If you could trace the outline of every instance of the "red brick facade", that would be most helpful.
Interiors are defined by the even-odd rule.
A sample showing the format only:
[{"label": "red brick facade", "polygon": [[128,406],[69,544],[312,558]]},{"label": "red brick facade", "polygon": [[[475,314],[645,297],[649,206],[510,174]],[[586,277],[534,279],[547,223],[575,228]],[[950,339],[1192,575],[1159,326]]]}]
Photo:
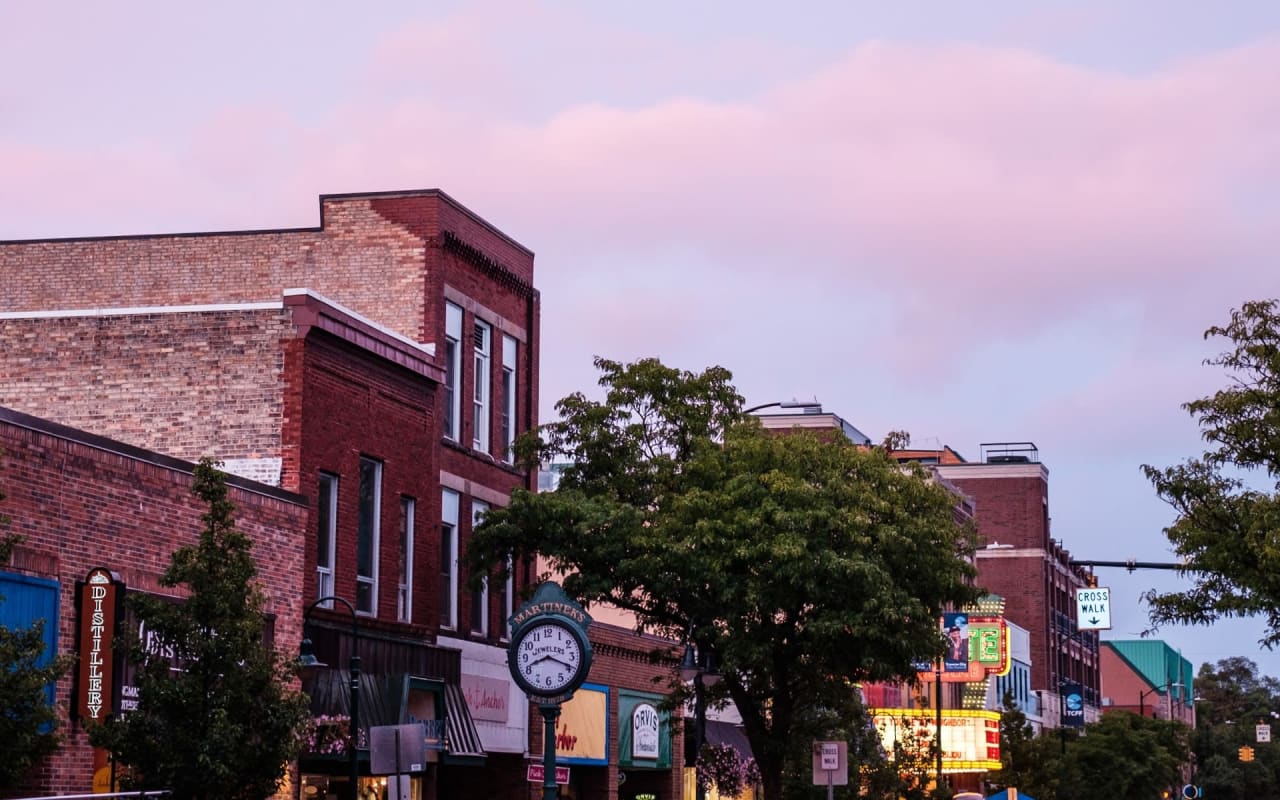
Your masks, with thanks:
[{"label": "red brick facade", "polygon": [[974,514],[982,544],[977,555],[978,585],[1006,599],[1005,617],[1030,632],[1031,688],[1057,696],[1060,679],[1081,682],[1090,717],[1098,713],[1100,678],[1097,632],[1076,630],[1074,591],[1087,583],[1083,569],[1070,566],[1070,553],[1049,536],[1048,471],[1038,462],[1025,463],[970,463],[940,466],[938,471],[974,500]]},{"label": "red brick facade", "polygon": [[[267,546],[259,554],[278,622],[277,645],[296,653],[304,609],[321,593],[316,561],[320,475],[338,479],[333,594],[356,601],[362,462],[378,465],[380,480],[375,601],[360,623],[365,674],[406,671],[455,683],[468,663],[458,655],[458,641],[502,650],[507,614],[498,585],[488,595],[488,631],[475,631],[466,576],[457,576],[457,628],[442,628],[442,492],[459,493],[457,537],[465,551],[476,501],[499,507],[517,486],[535,487],[535,478],[509,465],[504,430],[520,433],[537,425],[540,305],[532,253],[439,190],[321,197],[319,228],[0,243],[0,405],[96,435],[186,460],[212,455],[234,472],[278,487],[244,495],[252,535]],[[179,503],[173,487],[137,480],[126,493],[107,483],[82,486],[105,520],[121,519],[107,550],[87,546],[94,521],[74,519],[74,536],[41,529],[20,557],[70,581],[91,562],[131,563],[139,585],[153,585],[175,542],[149,535],[131,542],[133,502]],[[478,780],[474,766],[446,765],[422,789],[422,800],[433,800],[441,786],[475,798],[494,788],[524,787],[524,750],[491,755],[489,768],[503,771]],[[651,678],[664,671],[620,646],[607,645],[590,680],[653,691]],[[326,663],[345,664],[352,647],[347,613],[316,608],[308,632]],[[58,755],[36,783],[40,791],[88,791],[88,773],[78,744]],[[411,619],[400,621],[401,507],[408,499],[413,509]],[[456,363],[449,362],[447,304],[461,310]],[[657,779],[663,797],[678,796],[678,766]],[[476,408],[487,410],[488,446],[476,448]],[[456,436],[444,429],[449,395],[459,398]],[[608,785],[590,796],[619,796],[612,767]],[[50,515],[50,507],[21,507],[22,517]],[[480,330],[488,331],[488,354],[475,351]],[[518,570],[517,592],[532,576],[526,565]]]},{"label": "red brick facade", "polygon": [[[0,510],[11,518],[9,530],[26,538],[5,570],[58,582],[59,590],[58,642],[61,653],[76,651],[75,585],[94,567],[107,566],[116,571],[129,590],[172,594],[158,585],[174,548],[195,543],[203,526],[200,517],[207,510],[191,493],[191,464],[90,435],[0,408],[0,482],[7,496]],[[308,509],[300,496],[234,477],[229,488],[239,530],[252,537],[267,613],[275,615],[274,642],[284,652],[296,652],[301,632],[296,610],[303,600],[304,547],[301,538]],[[81,725],[69,724],[63,729],[66,744],[31,776],[30,793],[77,793],[86,791],[93,781],[93,754]],[[73,678],[70,672],[57,686],[58,705],[65,711],[70,702]]]}]

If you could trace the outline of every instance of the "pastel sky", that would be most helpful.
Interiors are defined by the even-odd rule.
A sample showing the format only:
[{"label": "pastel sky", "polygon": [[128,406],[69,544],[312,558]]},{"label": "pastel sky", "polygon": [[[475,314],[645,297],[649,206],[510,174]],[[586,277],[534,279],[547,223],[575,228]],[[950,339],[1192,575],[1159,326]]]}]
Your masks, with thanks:
[{"label": "pastel sky", "polygon": [[[814,397],[877,440],[893,428],[910,430],[918,447],[948,444],[975,460],[982,442],[1033,441],[1049,469],[1053,533],[1080,559],[1172,561],[1162,529],[1173,517],[1141,476],[1139,464],[1169,465],[1199,451],[1198,431],[1179,405],[1223,385],[1225,377],[1200,362],[1217,348],[1200,334],[1246,300],[1277,296],[1280,186],[1280,4],[1272,2],[848,2],[399,2],[45,3],[0,3],[0,239],[315,226],[319,193],[440,187],[534,250],[543,302],[542,417],[563,394],[594,387],[593,354],[624,360],[654,355],[679,368],[729,367],[748,403]],[[1165,628],[1159,634],[1196,664],[1244,654],[1280,677],[1280,655],[1258,650],[1260,622],[1240,621],[1209,629]],[[1115,596],[1113,638],[1132,638],[1147,626],[1141,591],[1182,585],[1176,574],[1098,571]]]}]

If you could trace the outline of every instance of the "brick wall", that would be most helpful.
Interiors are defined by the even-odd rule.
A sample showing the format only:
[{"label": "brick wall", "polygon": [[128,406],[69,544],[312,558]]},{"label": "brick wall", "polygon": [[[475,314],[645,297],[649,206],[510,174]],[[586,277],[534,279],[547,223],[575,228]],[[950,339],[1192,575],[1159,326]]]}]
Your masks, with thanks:
[{"label": "brick wall", "polygon": [[190,461],[208,455],[221,459],[278,460],[282,456],[283,357],[279,342],[293,334],[283,309],[265,310],[0,319],[0,405]]},{"label": "brick wall", "polygon": [[[76,647],[75,583],[94,567],[105,566],[117,572],[131,590],[174,592],[158,585],[174,549],[196,542],[203,526],[199,516],[206,510],[191,493],[190,464],[73,432],[0,408],[0,483],[7,497],[0,509],[12,519],[8,530],[26,537],[8,569],[60,583],[59,653],[72,653]],[[268,613],[276,615],[275,642],[282,653],[296,654],[300,636],[296,610],[302,600],[303,548],[297,537],[307,513],[299,497],[236,479],[229,495],[236,508],[237,527],[252,538]],[[92,751],[79,724],[63,728],[66,744],[40,767],[27,788],[33,792],[77,793],[88,791],[92,783]],[[64,716],[73,689],[70,673],[57,686],[58,703]]]},{"label": "brick wall", "polygon": [[[425,377],[384,362],[373,362],[354,347],[314,330],[306,339],[300,395],[301,481],[296,490],[307,497],[313,507],[306,530],[316,531],[315,498],[321,471],[339,476],[336,595],[355,598],[356,531],[358,527],[360,457],[365,456],[383,463],[379,562],[378,620],[395,621],[400,557],[399,538],[402,496],[415,499],[415,515],[413,620],[420,636],[434,632],[438,622],[438,598],[440,501],[435,464],[433,413],[436,385]],[[307,584],[308,597],[316,597],[314,540],[309,538]]]},{"label": "brick wall", "polygon": [[277,301],[286,288],[309,288],[414,339],[420,330],[423,307],[423,242],[371,209],[369,200],[326,204],[322,229],[311,230],[133,237],[0,243],[0,277],[7,289],[0,298],[0,312],[258,302]]}]

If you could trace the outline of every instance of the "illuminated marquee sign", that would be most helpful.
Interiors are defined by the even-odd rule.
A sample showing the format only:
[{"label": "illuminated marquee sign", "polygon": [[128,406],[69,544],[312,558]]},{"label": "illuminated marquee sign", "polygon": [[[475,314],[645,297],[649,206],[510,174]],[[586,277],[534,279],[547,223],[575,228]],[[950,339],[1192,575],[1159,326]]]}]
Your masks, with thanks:
[{"label": "illuminated marquee sign", "polygon": [[[976,772],[1000,769],[1000,713],[995,711],[975,710],[944,710],[942,717],[942,732],[941,741],[943,772]],[[870,712],[886,752],[893,753],[895,743],[916,758],[928,759],[938,723],[934,714],[917,709],[872,709]]]},{"label": "illuminated marquee sign", "polygon": [[[981,681],[992,675],[1006,675],[1011,667],[1010,631],[1003,616],[968,614],[969,658],[966,671],[943,672],[941,678],[943,682],[974,682]],[[936,680],[931,667],[920,672],[920,681],[929,682]]]},{"label": "illuminated marquee sign", "polygon": [[80,719],[102,722],[113,712],[114,678],[114,643],[118,605],[122,587],[107,568],[99,567],[90,571],[78,589],[79,632],[78,647],[80,661],[74,710]]}]

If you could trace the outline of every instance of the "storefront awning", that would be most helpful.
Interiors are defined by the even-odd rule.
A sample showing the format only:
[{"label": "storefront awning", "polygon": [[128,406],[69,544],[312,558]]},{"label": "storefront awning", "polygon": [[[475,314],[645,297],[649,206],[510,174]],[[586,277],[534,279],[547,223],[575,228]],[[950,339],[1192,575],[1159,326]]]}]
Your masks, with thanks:
[{"label": "storefront awning", "polygon": [[446,755],[467,758],[484,758],[485,752],[478,731],[469,711],[464,695],[459,685],[450,683],[445,685],[445,707],[447,744]]}]

